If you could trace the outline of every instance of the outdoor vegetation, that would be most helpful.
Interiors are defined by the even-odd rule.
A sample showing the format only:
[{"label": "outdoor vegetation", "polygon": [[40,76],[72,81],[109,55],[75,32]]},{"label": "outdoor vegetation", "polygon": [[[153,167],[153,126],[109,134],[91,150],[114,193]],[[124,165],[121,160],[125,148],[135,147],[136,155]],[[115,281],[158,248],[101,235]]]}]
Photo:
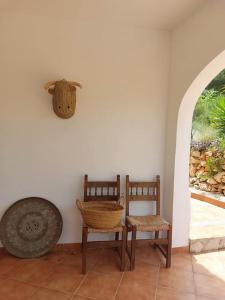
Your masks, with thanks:
[{"label": "outdoor vegetation", "polygon": [[190,184],[197,189],[217,193],[223,193],[225,196],[225,69],[214,78],[203,92],[197,101],[193,115],[191,137],[190,166]]}]

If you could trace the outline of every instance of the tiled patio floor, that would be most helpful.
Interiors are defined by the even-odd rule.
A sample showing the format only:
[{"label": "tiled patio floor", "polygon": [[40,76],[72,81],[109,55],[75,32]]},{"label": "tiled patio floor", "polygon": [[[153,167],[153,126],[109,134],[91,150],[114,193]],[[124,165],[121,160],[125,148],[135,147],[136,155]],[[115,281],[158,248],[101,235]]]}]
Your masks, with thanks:
[{"label": "tiled patio floor", "polygon": [[120,273],[118,269],[118,256],[116,252],[112,250],[103,250],[90,252],[88,262],[89,270],[85,276],[81,274],[81,256],[79,252],[75,253],[55,252],[39,259],[27,260],[18,259],[5,254],[1,254],[0,259],[0,300],[23,300],[27,299],[34,300],[76,300],[99,299],[106,300],[110,299],[125,300],[208,300],[212,299],[219,300],[225,300],[225,251],[197,255],[181,254],[172,255],[172,268],[167,269],[161,264],[161,260],[158,253],[151,248],[138,248],[137,253],[136,271]]},{"label": "tiled patio floor", "polygon": [[225,249],[225,209],[213,205],[196,199],[191,199],[191,213],[190,236],[190,246],[191,252],[197,252],[213,250],[221,249]]}]

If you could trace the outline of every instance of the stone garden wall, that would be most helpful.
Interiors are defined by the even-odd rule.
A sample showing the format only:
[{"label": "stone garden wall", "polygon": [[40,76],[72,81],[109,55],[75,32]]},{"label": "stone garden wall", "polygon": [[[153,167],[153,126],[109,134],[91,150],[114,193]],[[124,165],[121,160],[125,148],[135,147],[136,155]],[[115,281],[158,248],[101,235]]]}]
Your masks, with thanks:
[{"label": "stone garden wall", "polygon": [[225,150],[223,151],[218,150],[219,147],[213,146],[206,149],[197,149],[192,146],[190,153],[189,173],[190,179],[190,185],[196,189],[209,192],[218,193],[225,195]]}]

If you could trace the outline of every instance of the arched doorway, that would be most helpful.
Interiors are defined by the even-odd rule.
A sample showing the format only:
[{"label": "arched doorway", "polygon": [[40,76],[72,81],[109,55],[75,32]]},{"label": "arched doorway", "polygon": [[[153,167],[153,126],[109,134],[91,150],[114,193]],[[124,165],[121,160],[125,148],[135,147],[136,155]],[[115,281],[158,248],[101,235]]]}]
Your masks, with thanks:
[{"label": "arched doorway", "polygon": [[187,246],[189,238],[190,216],[190,203],[189,199],[190,195],[188,186],[189,172],[188,168],[189,164],[190,143],[192,119],[193,113],[197,99],[205,88],[215,76],[225,68],[225,51],[223,51],[206,66],[200,73],[192,83],[183,97],[179,110],[177,124],[176,147],[175,159],[174,180],[173,207],[173,228],[174,234],[173,247]]}]

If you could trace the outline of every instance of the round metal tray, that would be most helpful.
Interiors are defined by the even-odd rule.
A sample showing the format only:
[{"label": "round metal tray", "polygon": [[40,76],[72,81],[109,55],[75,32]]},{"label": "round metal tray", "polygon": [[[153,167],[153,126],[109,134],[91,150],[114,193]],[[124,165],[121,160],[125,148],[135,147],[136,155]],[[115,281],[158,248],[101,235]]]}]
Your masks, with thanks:
[{"label": "round metal tray", "polygon": [[59,239],[62,231],[62,217],[57,207],[49,201],[38,197],[30,197],[19,200],[10,206],[3,216],[0,223],[0,238],[3,245],[8,251],[8,252],[17,257],[24,258],[30,258],[39,257],[50,251],[55,245]]}]

